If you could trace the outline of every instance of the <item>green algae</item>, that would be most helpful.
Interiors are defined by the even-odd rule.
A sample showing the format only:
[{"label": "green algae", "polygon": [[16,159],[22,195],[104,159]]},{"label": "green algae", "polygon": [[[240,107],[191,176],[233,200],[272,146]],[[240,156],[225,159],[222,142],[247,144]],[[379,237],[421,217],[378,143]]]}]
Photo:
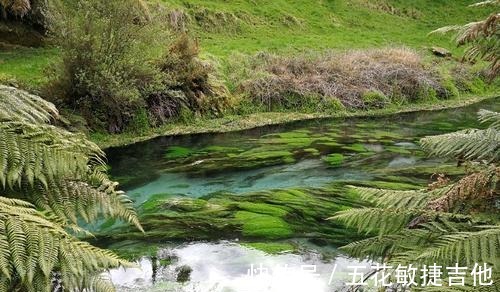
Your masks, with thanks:
[{"label": "green algae", "polygon": [[159,245],[154,243],[144,244],[144,242],[140,240],[125,240],[121,241],[113,242],[107,244],[107,249],[111,250],[121,257],[128,260],[133,260],[142,257],[147,256],[151,257],[156,255],[159,249]]},{"label": "green algae", "polygon": [[412,151],[409,150],[405,148],[396,146],[386,146],[385,149],[386,150],[392,153],[401,154],[412,154]]},{"label": "green algae", "polygon": [[313,148],[305,148],[307,149],[303,149],[303,152],[308,154],[312,156],[318,156],[322,153],[317,149]]},{"label": "green algae", "polygon": [[242,235],[248,238],[260,238],[275,239],[286,238],[290,236],[294,233],[289,225],[282,219],[274,216],[256,213],[245,211],[239,211],[235,213],[235,219],[241,224],[242,228]]},{"label": "green algae", "polygon": [[330,165],[330,166],[337,167],[341,166],[344,160],[344,156],[342,154],[334,153],[335,154],[331,154],[326,157],[325,157],[322,159]]},{"label": "green algae", "polygon": [[201,149],[200,152],[217,153],[232,153],[244,151],[245,150],[236,147],[232,147],[216,145],[212,145]]},{"label": "green algae", "polygon": [[193,152],[192,150],[184,147],[176,146],[172,146],[168,148],[167,147],[167,151],[164,156],[167,159],[172,159],[185,158],[190,156]]},{"label": "green algae", "polygon": [[364,145],[362,144],[357,143],[347,146],[343,146],[342,149],[352,152],[363,153],[361,152],[366,152],[368,151]]},{"label": "green algae", "polygon": [[236,195],[229,193],[218,193],[197,199],[186,197],[177,197],[167,194],[160,194],[154,196],[139,207],[140,220],[146,232],[141,233],[127,226],[119,226],[112,230],[106,230],[106,234],[97,234],[98,237],[109,241],[124,240],[162,241],[171,240],[210,240],[238,238],[243,241],[248,240],[259,242],[270,240],[293,238],[311,238],[325,240],[333,244],[344,244],[351,240],[359,239],[355,233],[337,223],[324,220],[336,212],[350,208],[363,206],[356,194],[352,194],[344,184],[336,183],[325,188],[303,189],[284,189],[258,192]]},{"label": "green algae", "polygon": [[245,242],[240,245],[247,247],[259,250],[264,252],[268,254],[272,254],[291,253],[296,252],[297,248],[294,244],[286,242]]},{"label": "green algae", "polygon": [[265,214],[277,217],[283,217],[287,215],[288,211],[281,207],[271,205],[262,203],[244,202],[240,202],[237,207],[243,210],[256,213]]}]

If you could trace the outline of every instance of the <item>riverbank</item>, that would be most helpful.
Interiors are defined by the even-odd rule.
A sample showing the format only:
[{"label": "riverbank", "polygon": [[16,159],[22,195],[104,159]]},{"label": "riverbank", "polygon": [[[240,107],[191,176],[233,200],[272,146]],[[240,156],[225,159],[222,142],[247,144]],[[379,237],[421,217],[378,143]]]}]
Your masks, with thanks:
[{"label": "riverbank", "polygon": [[454,99],[414,104],[392,105],[386,108],[378,109],[351,111],[340,111],[334,114],[314,113],[272,112],[255,113],[241,116],[233,115],[215,119],[206,119],[200,118],[187,123],[172,123],[166,124],[160,127],[151,129],[140,134],[132,133],[110,134],[96,133],[90,134],[90,139],[104,149],[108,148],[124,146],[149,140],[157,137],[209,133],[219,133],[246,130],[259,127],[316,119],[355,117],[372,117],[420,111],[431,111],[452,108],[457,108],[477,103],[489,99],[498,97],[498,93],[482,96],[462,96]]}]

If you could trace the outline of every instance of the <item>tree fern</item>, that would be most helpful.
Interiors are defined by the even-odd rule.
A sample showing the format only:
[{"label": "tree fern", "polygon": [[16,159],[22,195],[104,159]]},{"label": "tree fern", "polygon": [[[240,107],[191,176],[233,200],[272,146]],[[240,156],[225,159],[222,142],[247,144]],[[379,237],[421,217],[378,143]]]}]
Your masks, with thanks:
[{"label": "tree fern", "polygon": [[5,195],[0,197],[0,291],[50,291],[58,285],[65,290],[111,291],[113,288],[109,281],[101,276],[103,270],[129,264],[108,251],[96,248],[87,243],[79,241],[73,234],[79,233],[90,234],[78,225],[81,219],[88,223],[106,217],[115,217],[134,224],[142,230],[131,201],[125,194],[117,189],[117,183],[110,181],[105,172],[106,166],[103,152],[93,143],[89,142],[83,135],[74,134],[48,124],[52,119],[56,119],[58,113],[54,106],[38,97],[10,87],[0,86],[0,170],[0,191]]}]

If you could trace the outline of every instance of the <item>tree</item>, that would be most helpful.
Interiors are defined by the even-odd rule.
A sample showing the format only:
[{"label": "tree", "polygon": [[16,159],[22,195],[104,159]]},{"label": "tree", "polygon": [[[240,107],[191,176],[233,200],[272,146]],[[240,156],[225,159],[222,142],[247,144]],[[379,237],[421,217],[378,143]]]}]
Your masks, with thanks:
[{"label": "tree", "polygon": [[[462,25],[453,25],[440,28],[430,33],[446,33],[452,31],[458,32],[456,34],[455,40],[458,46],[468,45],[468,47],[463,58],[468,61],[473,61],[477,59],[481,59],[490,63],[489,67],[488,74],[491,79],[495,78],[500,72],[500,34],[498,30],[500,23],[500,13],[495,11],[490,16],[483,20]],[[489,5],[498,8],[500,5],[500,0],[489,0],[470,5],[470,7],[476,7]]]},{"label": "tree", "polygon": [[[447,180],[442,179],[425,189],[413,191],[403,191],[362,188],[354,188],[363,198],[373,204],[372,208],[353,209],[337,213],[333,218],[372,237],[348,245],[342,248],[354,256],[362,258],[367,257],[397,266],[399,264],[427,264],[438,263],[443,266],[453,266],[457,263],[467,267],[475,263],[487,263],[493,267],[493,286],[483,287],[486,291],[495,291],[500,289],[500,226],[498,210],[494,207],[499,198],[498,183],[500,168],[497,164],[500,159],[500,114],[482,109],[479,113],[479,120],[490,125],[487,129],[471,129],[443,135],[424,138],[421,142],[423,148],[432,154],[441,157],[458,159],[462,163],[467,163],[471,172],[458,181],[450,184]],[[453,290],[449,287],[439,287],[438,291]],[[463,287],[465,291],[475,287]]]},{"label": "tree", "polygon": [[79,223],[90,223],[99,218],[113,217],[132,223],[142,230],[131,201],[123,192],[117,190],[117,183],[110,181],[105,172],[104,154],[94,143],[90,142],[81,134],[74,134],[48,124],[59,115],[54,105],[26,92],[0,85],[0,291],[52,291],[56,286],[71,291],[82,291],[87,288],[96,291],[109,291],[113,289],[111,283],[101,275],[104,270],[115,267],[130,265],[109,251],[100,249],[78,240],[77,236],[81,234],[90,235]]}]

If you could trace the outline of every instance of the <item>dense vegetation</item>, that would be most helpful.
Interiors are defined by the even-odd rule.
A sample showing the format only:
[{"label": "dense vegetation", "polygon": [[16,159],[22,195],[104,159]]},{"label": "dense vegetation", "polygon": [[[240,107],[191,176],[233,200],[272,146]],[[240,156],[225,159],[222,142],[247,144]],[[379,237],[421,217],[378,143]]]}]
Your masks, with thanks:
[{"label": "dense vegetation", "polygon": [[[452,266],[456,264],[463,266],[486,263],[493,267],[493,286],[484,287],[484,291],[498,291],[498,276],[500,228],[496,203],[498,199],[498,182],[500,169],[497,165],[500,157],[500,114],[482,109],[479,113],[479,119],[483,122],[492,124],[486,129],[472,129],[426,138],[421,141],[422,147],[431,154],[443,157],[458,159],[460,164],[467,164],[468,174],[459,180],[452,183],[444,174],[437,175],[437,180],[424,189],[415,191],[402,191],[364,188],[354,188],[366,200],[376,206],[372,208],[353,209],[337,213],[333,218],[374,237],[349,244],[343,248],[354,256],[363,258],[368,257],[395,266],[409,264],[431,265],[436,262],[443,266]],[[446,287],[441,287],[438,291],[445,291]],[[472,286],[467,289],[476,289]]]},{"label": "dense vegetation", "polygon": [[[147,132],[150,128],[173,122],[270,111],[335,114],[342,111],[362,110],[449,99],[470,94],[486,94],[492,90],[481,67],[457,63],[451,59],[434,59],[421,47],[425,44],[446,45],[449,41],[442,37],[426,34],[441,24],[440,19],[446,14],[446,21],[461,22],[484,16],[489,8],[468,8],[464,0],[463,7],[419,1],[411,5],[394,1],[337,1],[333,3],[295,3],[291,5],[280,5],[279,1],[256,3],[246,1],[222,4],[216,1],[179,3],[175,1],[154,3],[138,0],[116,1],[8,1],[1,7],[8,24],[23,23],[45,34],[56,47],[29,49],[14,46],[6,51],[0,77],[5,83],[18,84],[36,90],[63,110],[72,123],[95,132],[108,133],[130,132],[135,134]],[[317,49],[376,46],[380,47],[382,41],[400,44],[399,48],[361,49],[342,52],[324,52]],[[404,38],[394,29],[403,23],[407,29]],[[291,55],[291,42],[296,49],[316,48]],[[43,66],[50,58],[52,66]],[[32,68],[44,68],[46,74]],[[44,25],[34,25],[33,18]],[[221,46],[233,51],[220,51]],[[214,45],[223,40],[224,46]],[[265,50],[253,55],[256,50]]]},{"label": "dense vegetation", "polygon": [[87,288],[98,289],[109,287],[109,282],[99,274],[105,269],[129,264],[108,251],[99,249],[78,240],[77,236],[89,233],[82,224],[93,222],[101,218],[117,218],[134,224],[142,230],[131,202],[123,192],[118,191],[117,184],[109,179],[106,174],[103,153],[96,145],[89,141],[81,134],[73,134],[48,124],[59,115],[54,106],[38,97],[11,87],[0,86],[0,160],[1,170],[0,175],[1,189],[0,206],[0,268],[1,272],[0,291],[50,291],[54,287],[61,286],[66,289],[75,290]]},{"label": "dense vegetation", "polygon": [[[82,133],[70,132],[61,128],[100,134],[130,133],[137,136],[163,125],[266,112],[310,113],[324,116],[389,108],[404,109],[415,104],[430,104],[477,95],[498,94],[499,52],[498,15],[498,1],[487,1],[469,8],[470,1],[393,0],[307,1],[242,1],[51,0],[0,0],[0,291],[105,291],[114,289],[101,272],[111,268],[131,265],[112,253],[79,240],[90,235],[88,224],[97,222],[112,228],[117,219],[135,225],[136,231],[115,235],[110,239],[189,239],[195,226],[204,240],[239,235],[245,239],[286,239],[295,234],[315,239],[318,234],[336,233],[358,239],[345,225],[372,237],[344,246],[351,255],[393,264],[413,262],[445,264],[487,262],[498,272],[500,231],[497,207],[500,145],[500,114],[484,110],[478,113],[481,121],[490,124],[487,129],[470,130],[422,139],[422,147],[435,156],[455,159],[469,171],[462,179],[453,182],[443,174],[425,190],[389,190],[333,185],[325,190],[301,189],[255,193],[242,197],[222,193],[206,199],[171,200],[169,195],[145,202],[141,209],[146,228],[157,230],[145,236],[132,202],[107,175],[104,153]],[[344,155],[322,151],[308,146],[340,147],[333,137],[313,137],[305,133],[293,133],[289,136],[269,136],[257,141],[263,145],[254,149],[220,148],[190,153],[190,149],[172,148],[165,155],[173,160],[180,158],[194,166],[207,153],[216,157],[203,162],[206,172],[223,168],[248,169],[258,166],[293,163],[297,157],[326,155],[322,160],[334,168],[344,164]],[[448,38],[427,33],[444,25],[477,21],[468,24],[441,28],[435,32],[458,30],[456,41],[459,47],[448,50],[434,46],[450,47]],[[317,225],[325,216],[338,210],[333,218],[343,225]],[[374,155],[359,143],[340,149]],[[310,235],[303,228],[304,222],[311,224]],[[330,192],[346,192],[345,196],[331,196]],[[327,238],[338,245],[346,242]],[[272,208],[260,202],[272,202]],[[495,273],[495,286],[500,280]]]}]

